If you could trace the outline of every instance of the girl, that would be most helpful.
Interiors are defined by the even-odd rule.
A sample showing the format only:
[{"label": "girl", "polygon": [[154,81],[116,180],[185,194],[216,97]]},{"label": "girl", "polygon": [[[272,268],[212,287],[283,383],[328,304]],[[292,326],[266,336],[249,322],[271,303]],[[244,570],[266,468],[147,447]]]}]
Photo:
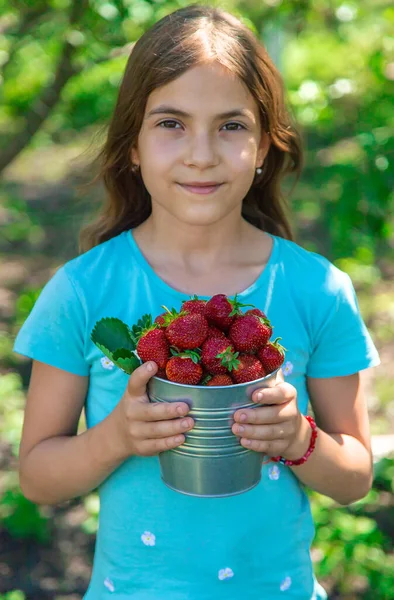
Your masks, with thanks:
[{"label": "girl", "polygon": [[[92,577],[84,600],[221,600],[321,599],[328,597],[314,577],[310,553],[314,529],[304,484],[344,505],[362,498],[371,487],[372,467],[367,410],[358,371],[379,364],[379,357],[363,322],[350,278],[320,255],[306,251],[294,242],[278,184],[285,172],[301,172],[301,141],[286,111],[281,77],[260,42],[237,18],[216,8],[191,4],[158,21],[135,45],[130,56],[101,158],[101,173],[109,198],[98,220],[82,232],[82,254],[62,266],[47,284],[16,339],[14,350],[34,359],[20,450],[20,484],[25,495],[36,503],[53,504],[86,494],[98,486],[101,506]],[[235,412],[233,432],[245,447],[282,461],[262,465],[262,482],[249,492],[230,497],[210,499],[186,496],[167,488],[160,479],[158,453],[182,444],[193,423],[186,404],[149,404],[145,386],[158,369],[154,362],[140,366],[130,377],[115,367],[89,339],[94,324],[104,316],[115,316],[132,325],[145,313],[160,314],[162,305],[178,307],[188,294],[207,298],[220,292],[261,308],[272,321],[288,352],[283,372],[287,380],[252,397],[259,407]],[[89,430],[77,436],[77,424],[84,407]],[[318,425],[315,435],[306,416],[309,399]]]}]

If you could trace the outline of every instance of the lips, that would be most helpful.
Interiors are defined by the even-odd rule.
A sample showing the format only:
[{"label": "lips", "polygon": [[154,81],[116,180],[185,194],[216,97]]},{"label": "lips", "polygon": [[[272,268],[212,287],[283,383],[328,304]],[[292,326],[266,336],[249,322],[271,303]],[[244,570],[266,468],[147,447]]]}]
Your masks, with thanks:
[{"label": "lips", "polygon": [[181,187],[187,191],[198,194],[209,194],[214,192],[222,186],[224,184],[204,185],[193,185],[179,184]]}]

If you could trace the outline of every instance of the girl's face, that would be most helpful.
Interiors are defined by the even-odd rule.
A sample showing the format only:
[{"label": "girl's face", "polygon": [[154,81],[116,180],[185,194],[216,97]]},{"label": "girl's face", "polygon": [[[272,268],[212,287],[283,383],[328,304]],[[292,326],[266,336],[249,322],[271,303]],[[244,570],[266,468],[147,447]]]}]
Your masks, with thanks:
[{"label": "girl's face", "polygon": [[[270,145],[269,137],[261,128],[258,105],[242,81],[217,63],[195,66],[172,82],[154,90],[148,98],[143,121],[136,148],[131,151],[132,163],[140,165],[143,181],[152,199],[152,210],[166,211],[183,223],[193,225],[206,225],[213,224],[236,210],[240,216],[242,201],[253,183],[257,167],[261,167]],[[183,184],[215,182],[222,184],[209,194],[198,194],[186,189]],[[241,114],[222,116],[233,111]]]}]

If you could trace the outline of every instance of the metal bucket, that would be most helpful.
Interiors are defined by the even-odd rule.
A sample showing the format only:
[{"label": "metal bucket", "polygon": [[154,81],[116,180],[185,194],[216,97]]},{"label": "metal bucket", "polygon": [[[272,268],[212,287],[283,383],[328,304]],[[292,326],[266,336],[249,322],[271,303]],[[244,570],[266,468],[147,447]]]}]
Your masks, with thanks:
[{"label": "metal bucket", "polygon": [[278,380],[279,369],[263,378],[243,384],[235,384],[231,386],[193,386],[180,384],[154,377],[148,383],[147,391],[151,402],[186,402],[191,408],[188,414],[195,422],[194,428],[185,434],[185,442],[176,448],[159,454],[162,479],[167,486],[181,493],[201,497],[225,497],[245,492],[256,486],[260,482],[263,454],[243,448],[238,437],[230,430],[234,422],[233,415],[239,408],[254,408],[258,406],[250,399],[255,389],[274,386]]}]

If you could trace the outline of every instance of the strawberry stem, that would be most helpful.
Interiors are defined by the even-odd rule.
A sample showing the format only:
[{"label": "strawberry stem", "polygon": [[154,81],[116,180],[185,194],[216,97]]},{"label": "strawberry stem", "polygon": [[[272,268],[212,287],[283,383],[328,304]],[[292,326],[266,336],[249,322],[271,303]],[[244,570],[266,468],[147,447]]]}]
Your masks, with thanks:
[{"label": "strawberry stem", "polygon": [[216,358],[221,358],[221,364],[225,367],[230,371],[239,367],[240,362],[237,358],[240,352],[232,352],[230,345],[226,350],[216,355]]},{"label": "strawberry stem", "polygon": [[242,314],[241,308],[248,307],[253,307],[254,309],[254,305],[248,304],[240,303],[237,298],[237,294],[235,294],[234,299],[228,299],[229,302],[233,308],[229,316],[232,316]]}]

